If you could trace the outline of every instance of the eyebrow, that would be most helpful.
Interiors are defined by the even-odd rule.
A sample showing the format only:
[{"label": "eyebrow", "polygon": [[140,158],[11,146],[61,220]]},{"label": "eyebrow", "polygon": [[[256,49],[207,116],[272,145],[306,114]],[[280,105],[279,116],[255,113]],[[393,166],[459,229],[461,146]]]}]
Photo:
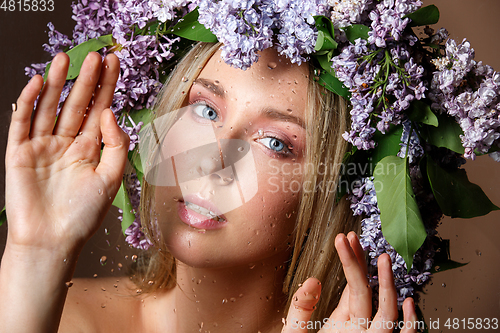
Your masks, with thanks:
[{"label": "eyebrow", "polygon": [[265,108],[261,111],[261,115],[262,114],[268,118],[273,119],[280,120],[293,123],[298,125],[305,129],[305,125],[303,120],[301,118],[284,113],[273,108]]},{"label": "eyebrow", "polygon": [[218,84],[215,83],[219,81],[212,81],[207,79],[201,78],[197,78],[193,83],[200,84],[205,88],[210,91],[222,98],[225,98],[225,91],[222,85]]},{"label": "eyebrow", "polygon": [[[267,118],[275,120],[279,120],[296,124],[300,126],[305,129],[305,125],[304,121],[300,118],[280,111],[274,108],[268,107],[261,110],[260,113]],[[224,88],[221,84],[208,79],[201,78],[197,78],[194,82],[201,85],[206,89],[212,92],[222,98],[226,98],[226,94]]]}]

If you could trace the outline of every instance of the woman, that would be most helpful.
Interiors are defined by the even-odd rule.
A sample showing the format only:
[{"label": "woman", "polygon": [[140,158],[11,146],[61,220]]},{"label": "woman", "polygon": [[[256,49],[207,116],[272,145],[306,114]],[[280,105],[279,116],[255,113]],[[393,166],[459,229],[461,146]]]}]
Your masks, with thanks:
[{"label": "woman", "polygon": [[[121,297],[112,292],[114,280],[102,282],[104,291],[94,292],[72,287],[66,297],[76,260],[83,245],[96,230],[118,189],[125,164],[129,140],[115,122],[109,107],[118,73],[118,60],[111,54],[103,61],[92,52],[85,61],[76,84],[56,122],[56,107],[68,67],[68,58],[61,54],[54,59],[46,84],[37,75],[23,90],[12,115],[7,154],[7,210],[9,214],[9,235],[0,273],[1,320],[7,332],[57,331],[62,313],[60,331],[80,331],[243,332],[307,332],[309,319],[322,320],[328,317],[338,331],[359,331],[367,329],[372,310],[363,252],[354,233],[342,234],[358,228],[343,200],[335,207],[336,180],[346,147],[340,135],[346,128],[345,104],[338,98],[316,86],[307,65],[295,66],[270,49],[261,53],[260,61],[245,71],[232,68],[220,60],[218,46],[200,45],[189,53],[172,76],[158,108],[160,114],[190,105],[181,117],[212,130],[218,143],[224,140],[243,140],[251,147],[258,190],[252,198],[224,214],[210,205],[233,197],[218,192],[245,181],[236,177],[223,178],[222,170],[200,158],[197,165],[180,163],[198,172],[199,179],[209,176],[217,186],[205,193],[199,189],[186,195],[184,185],[148,187],[143,192],[143,218],[149,222],[149,236],[156,244],[157,253],[135,276],[136,281],[119,290],[121,295],[143,293],[138,297]],[[380,305],[370,331],[390,332],[397,317],[396,296],[389,257],[383,254],[379,260]],[[403,306],[406,321],[417,320],[410,298]],[[338,302],[343,279],[335,252],[339,255],[348,284]],[[214,215],[207,220],[200,216],[200,208],[213,208]],[[30,128],[31,109],[41,88],[42,90]],[[293,183],[304,184],[298,192],[286,186]],[[182,150],[183,140],[173,143],[174,150]],[[101,137],[106,146],[99,158]],[[269,184],[270,175],[276,175],[278,182]],[[293,172],[286,172],[290,164],[294,166]],[[217,150],[222,154],[224,148],[220,144]],[[187,133],[189,139],[197,136]]]}]

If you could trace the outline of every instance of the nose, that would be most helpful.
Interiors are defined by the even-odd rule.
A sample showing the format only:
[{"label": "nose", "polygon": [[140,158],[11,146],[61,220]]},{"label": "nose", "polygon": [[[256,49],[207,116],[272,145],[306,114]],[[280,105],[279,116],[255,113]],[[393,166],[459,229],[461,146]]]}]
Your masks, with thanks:
[{"label": "nose", "polygon": [[235,165],[248,153],[250,146],[248,142],[244,140],[231,138],[225,135],[223,138],[218,138],[217,142],[206,146],[200,159],[197,169],[200,176],[205,176],[210,175],[211,179],[221,185],[227,185],[236,179],[236,173],[234,169]]},{"label": "nose", "polygon": [[210,181],[211,181],[218,185],[227,185],[231,184],[234,180],[234,174],[231,165],[225,165],[224,160],[224,156],[222,147],[217,143],[206,145],[202,156],[200,156],[199,163],[197,167],[197,173],[201,176],[209,176]]}]

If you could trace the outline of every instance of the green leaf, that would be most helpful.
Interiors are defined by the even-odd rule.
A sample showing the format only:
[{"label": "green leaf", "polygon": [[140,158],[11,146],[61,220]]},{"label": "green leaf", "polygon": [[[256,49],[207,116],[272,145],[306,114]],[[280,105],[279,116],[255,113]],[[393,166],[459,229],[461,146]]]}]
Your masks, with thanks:
[{"label": "green leaf", "polygon": [[316,16],[314,17],[318,31],[318,36],[317,41],[315,47],[315,51],[333,50],[337,48],[338,44],[334,39],[334,28],[333,24],[330,19],[324,16]]},{"label": "green leaf", "polygon": [[409,119],[415,122],[418,122],[436,127],[438,127],[439,123],[438,119],[431,109],[428,104],[420,100],[416,100],[411,103],[410,107],[407,112]]},{"label": "green leaf", "polygon": [[315,47],[315,51],[322,51],[327,50],[336,49],[338,45],[336,41],[330,36],[321,31],[318,31],[318,38]]},{"label": "green leaf", "polygon": [[319,77],[319,84],[323,86],[329,90],[347,99],[351,98],[350,97],[350,93],[348,89],[343,85],[343,83],[334,76],[323,70]]},{"label": "green leaf", "polygon": [[449,149],[455,152],[462,154],[464,153],[464,149],[459,135],[463,135],[463,132],[460,126],[455,120],[455,119],[446,115],[436,115],[439,125],[438,127],[423,125],[420,131],[421,136],[430,144],[434,145],[438,147],[444,147]]},{"label": "green leaf", "polygon": [[133,110],[129,112],[130,117],[131,117],[136,124],[140,122],[143,122],[143,127],[148,124],[152,120],[153,116],[153,112],[151,109],[143,108],[145,109],[137,110]]},{"label": "green leaf", "polygon": [[408,271],[410,270],[413,262],[413,255],[418,250],[425,240],[427,235],[422,220],[414,194],[409,174],[409,167],[407,159],[402,159],[395,156],[387,156],[380,161],[375,168],[374,173],[374,181],[378,204],[381,214],[382,233],[387,240],[402,257],[406,263]]},{"label": "green leaf", "polygon": [[121,224],[122,228],[122,232],[125,234],[126,229],[132,224],[135,219],[135,216],[131,202],[127,192],[125,188],[124,181],[122,183],[114,200],[112,205],[117,207],[123,211],[123,219]]},{"label": "green leaf", "polygon": [[500,208],[493,204],[479,186],[470,182],[464,169],[457,169],[450,171],[442,168],[430,158],[427,158],[427,175],[435,198],[444,214],[451,217],[470,218],[485,215],[492,211]]},{"label": "green leaf", "polygon": [[403,126],[397,126],[391,125],[384,135],[380,131],[376,131],[373,138],[374,141],[377,142],[377,146],[372,150],[372,156],[371,163],[375,166],[380,161],[384,158],[388,156],[396,156],[401,148],[401,138],[403,130]]},{"label": "green leaf", "polygon": [[[110,34],[99,37],[100,38],[95,39],[91,39],[78,45],[66,52],[70,59],[70,63],[67,75],[66,80],[74,79],[74,78],[78,77],[80,70],[84,60],[89,53],[98,51],[105,47],[113,45],[112,35]],[[51,64],[50,62],[46,68],[44,76],[44,80],[46,80]]]},{"label": "green leaf", "polygon": [[439,9],[434,5],[429,5],[418,10],[412,13],[405,16],[404,18],[409,18],[412,20],[409,24],[410,27],[421,26],[431,25],[436,24],[439,20],[440,16]]},{"label": "green leaf", "polygon": [[218,41],[216,36],[208,29],[204,26],[198,22],[198,18],[199,14],[197,7],[196,9],[186,15],[183,20],[178,22],[175,26],[167,31],[167,33],[172,33],[178,36],[191,40],[195,41],[208,42],[214,43]]},{"label": "green leaf", "polygon": [[6,212],[6,208],[4,205],[4,207],[0,213],[0,226],[2,226],[7,220]]},{"label": "green leaf", "polygon": [[355,44],[355,40],[359,38],[361,38],[367,40],[368,38],[368,33],[371,29],[367,26],[358,24],[353,24],[353,25],[343,28],[343,29],[346,34],[347,39],[353,44]]}]

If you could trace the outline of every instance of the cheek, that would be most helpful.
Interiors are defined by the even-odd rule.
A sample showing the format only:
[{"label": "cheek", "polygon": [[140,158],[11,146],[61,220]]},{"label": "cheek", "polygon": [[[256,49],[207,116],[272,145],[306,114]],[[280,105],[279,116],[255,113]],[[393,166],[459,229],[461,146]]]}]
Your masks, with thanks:
[{"label": "cheek", "polygon": [[248,209],[259,210],[261,218],[268,226],[272,226],[276,230],[281,230],[280,233],[290,234],[293,230],[295,226],[300,199],[302,191],[302,170],[295,163],[282,161],[275,159],[264,158],[260,160],[256,159],[256,165],[258,172],[258,191],[257,195],[259,202],[255,202],[253,207]]}]

